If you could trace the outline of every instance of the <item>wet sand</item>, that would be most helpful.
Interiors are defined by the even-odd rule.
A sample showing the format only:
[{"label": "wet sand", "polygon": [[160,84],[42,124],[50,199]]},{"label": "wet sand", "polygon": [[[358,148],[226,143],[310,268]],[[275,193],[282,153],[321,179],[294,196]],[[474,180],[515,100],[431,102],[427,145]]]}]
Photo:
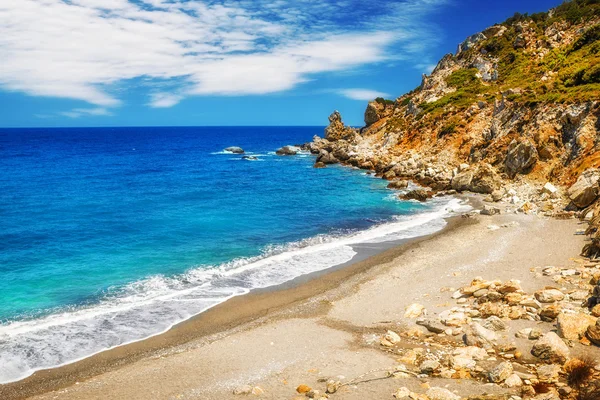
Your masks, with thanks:
[{"label": "wet sand", "polygon": [[[101,353],[79,362],[51,370],[41,371],[24,380],[0,387],[0,399],[18,399],[32,397],[39,399],[211,399],[238,398],[231,391],[242,385],[260,386],[265,392],[260,398],[274,399],[294,398],[296,386],[302,383],[317,386],[319,378],[342,375],[350,378],[375,368],[389,367],[397,362],[393,356],[383,353],[368,339],[392,327],[396,329],[415,323],[403,319],[405,306],[418,301],[432,313],[448,302],[449,292],[440,293],[440,286],[460,287],[479,274],[487,279],[521,279],[526,290],[533,286],[530,269],[546,265],[565,265],[579,253],[584,237],[573,235],[579,226],[576,220],[559,221],[532,216],[510,214],[491,217],[455,218],[440,232],[399,245],[351,265],[301,278],[279,287],[251,292],[247,295],[234,298],[155,337]],[[342,399],[389,398],[399,382],[387,380],[345,389]],[[475,382],[463,381],[460,387],[461,394],[480,393],[482,389]],[[510,224],[506,228],[488,229],[492,225]],[[419,385],[415,382],[402,382],[403,386]],[[439,384],[457,385],[456,380]]]}]

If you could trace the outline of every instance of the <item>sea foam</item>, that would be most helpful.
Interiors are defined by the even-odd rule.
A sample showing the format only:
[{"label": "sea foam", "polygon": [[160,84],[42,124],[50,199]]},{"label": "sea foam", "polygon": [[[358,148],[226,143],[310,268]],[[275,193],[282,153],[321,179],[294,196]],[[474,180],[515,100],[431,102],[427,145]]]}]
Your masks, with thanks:
[{"label": "sea foam", "polygon": [[400,240],[429,234],[442,229],[445,224],[444,218],[467,208],[457,199],[436,200],[436,205],[432,210],[408,216],[397,217],[392,221],[362,231],[335,235],[320,235],[301,241],[266,249],[261,256],[234,260],[220,266],[200,266],[177,276],[155,276],[132,283],[123,288],[108,295],[97,304],[79,307],[32,320],[11,322],[0,326],[0,385],[25,378],[38,370],[56,367],[77,361],[102,351],[144,339],[165,332],[173,326],[233,297],[245,294],[251,290],[282,284],[300,276],[323,270],[351,261],[356,254],[353,245],[364,243],[377,243]]}]

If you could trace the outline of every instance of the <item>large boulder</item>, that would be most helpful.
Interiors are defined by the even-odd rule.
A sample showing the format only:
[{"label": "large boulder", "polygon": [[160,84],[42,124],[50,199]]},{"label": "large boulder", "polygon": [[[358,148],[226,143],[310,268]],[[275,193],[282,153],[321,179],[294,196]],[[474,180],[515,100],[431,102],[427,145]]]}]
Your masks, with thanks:
[{"label": "large boulder", "polygon": [[414,189],[416,190],[412,190],[401,196],[402,201],[403,200],[417,200],[421,202],[425,202],[427,199],[431,197],[431,194],[426,191],[427,190],[421,189]]},{"label": "large boulder", "polygon": [[381,119],[388,116],[393,112],[394,104],[392,103],[388,103],[379,99],[381,101],[375,101],[369,102],[365,111],[364,118],[365,126],[369,126],[375,123]]},{"label": "large boulder", "polygon": [[452,189],[459,191],[467,190],[478,193],[490,194],[499,187],[499,180],[497,174],[489,164],[483,163],[473,170],[468,169],[458,173],[452,180],[451,185]]},{"label": "large boulder", "polygon": [[527,173],[536,163],[538,159],[538,154],[534,145],[528,141],[524,141],[518,142],[514,139],[509,145],[505,161],[505,168],[508,175],[512,177],[519,173]]},{"label": "large boulder", "polygon": [[580,208],[585,208],[596,200],[600,193],[600,169],[596,168],[592,168],[583,172],[578,179],[577,182],[568,189],[567,194],[574,205]]},{"label": "large boulder", "polygon": [[451,181],[451,185],[452,189],[459,191],[469,190],[473,177],[474,173],[470,170],[466,170],[457,174]]},{"label": "large boulder", "polygon": [[569,348],[557,334],[553,332],[548,332],[539,339],[534,345],[531,351],[531,354],[545,361],[552,363],[563,363],[569,358]]},{"label": "large boulder", "polygon": [[558,316],[557,320],[558,336],[571,340],[578,340],[583,337],[584,337],[589,326],[595,326],[597,318],[583,313],[569,314],[562,313]]}]

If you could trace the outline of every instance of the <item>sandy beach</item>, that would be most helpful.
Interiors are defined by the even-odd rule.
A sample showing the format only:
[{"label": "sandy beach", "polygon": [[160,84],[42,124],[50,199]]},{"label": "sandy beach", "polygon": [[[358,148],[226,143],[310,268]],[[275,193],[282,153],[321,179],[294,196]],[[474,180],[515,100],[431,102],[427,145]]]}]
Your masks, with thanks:
[{"label": "sandy beach", "polygon": [[[417,302],[424,305],[430,317],[450,307],[452,292],[478,276],[492,280],[519,279],[526,293],[554,283],[538,271],[549,265],[564,267],[576,264],[585,237],[575,233],[583,226],[575,219],[559,220],[521,214],[453,218],[445,229],[435,234],[391,249],[350,266],[308,279],[304,278],[276,290],[259,291],[230,300],[156,337],[108,351],[71,365],[37,373],[25,380],[0,387],[0,397],[4,399],[211,399],[240,398],[232,392],[245,385],[261,388],[260,399],[303,398],[296,391],[297,386],[304,384],[324,391],[326,378],[335,377],[348,381],[370,371],[391,368],[398,364],[398,354],[381,348],[378,337],[389,329],[401,331],[416,327],[413,319],[404,318],[405,307]],[[464,397],[505,389],[491,388],[473,380],[405,378],[401,379],[382,379],[343,387],[331,397],[344,399],[389,398],[402,385],[416,391],[429,386],[447,387]],[[549,323],[519,320],[510,322],[517,328]],[[408,340],[403,345],[408,348],[416,346]]]}]

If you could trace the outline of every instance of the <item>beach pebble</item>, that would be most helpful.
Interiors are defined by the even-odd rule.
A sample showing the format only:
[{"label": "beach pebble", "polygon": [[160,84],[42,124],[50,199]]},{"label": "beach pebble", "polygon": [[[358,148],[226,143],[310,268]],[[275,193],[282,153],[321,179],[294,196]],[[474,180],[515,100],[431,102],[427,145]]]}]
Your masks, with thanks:
[{"label": "beach pebble", "polygon": [[404,316],[404,318],[416,318],[422,315],[424,311],[425,307],[423,305],[416,303],[414,303],[407,307]]},{"label": "beach pebble", "polygon": [[426,392],[426,396],[431,400],[459,400],[462,398],[447,389],[439,387],[432,387]]},{"label": "beach pebble", "polygon": [[234,395],[248,395],[252,393],[253,389],[254,388],[249,385],[244,385],[234,389],[233,392]]}]

